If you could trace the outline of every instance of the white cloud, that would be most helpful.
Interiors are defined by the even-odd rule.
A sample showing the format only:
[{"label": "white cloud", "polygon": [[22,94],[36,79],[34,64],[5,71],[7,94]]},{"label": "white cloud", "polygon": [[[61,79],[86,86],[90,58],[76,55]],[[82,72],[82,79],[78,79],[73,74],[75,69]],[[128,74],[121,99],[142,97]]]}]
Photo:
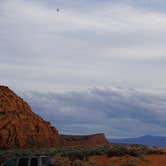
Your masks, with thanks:
[{"label": "white cloud", "polygon": [[[147,33],[153,35],[155,35],[151,33],[157,33],[162,34],[162,32],[165,32],[166,24],[166,15],[161,13],[153,12],[146,11],[137,9],[127,5],[122,4],[118,4],[114,5],[111,3],[106,6],[102,6],[94,8],[90,13],[78,12],[78,10],[73,10],[64,9],[59,13],[53,8],[48,8],[44,6],[40,3],[35,3],[26,1],[18,0],[20,1],[14,0],[16,1],[8,1],[5,7],[7,12],[10,17],[19,21],[23,21],[24,20],[28,21],[28,18],[34,29],[36,23],[37,26],[44,26],[39,29],[39,31],[45,28],[48,28],[44,30],[50,31],[54,31],[58,30],[63,32],[68,30],[69,32],[79,30],[85,30],[96,31],[99,33],[117,32],[120,33]],[[29,23],[26,22],[25,25]]]},{"label": "white cloud", "polygon": [[[166,70],[166,50],[165,46],[166,40],[165,36],[166,32],[166,13],[160,10],[153,5],[153,11],[143,7],[143,1],[136,2],[131,0],[111,2],[94,0],[85,4],[85,0],[73,1],[60,0],[56,1],[29,0],[2,0],[0,3],[0,68],[1,84],[5,84],[17,90],[58,91],[86,89],[90,87],[105,87],[116,86],[145,89],[159,89],[166,90],[166,80],[165,76]],[[101,125],[100,131],[104,130],[109,135],[109,125],[114,127],[110,132],[117,137],[124,127],[117,123],[123,118],[118,116],[114,111],[107,111],[107,109],[113,107],[120,112],[119,116],[125,116],[122,123],[126,125],[125,130],[127,130],[131,125],[130,131],[135,135],[148,132],[161,134],[165,132],[164,124],[165,112],[165,97],[158,96],[156,97],[142,94],[139,96],[132,95],[126,96],[126,92],[118,98],[112,91],[107,95],[104,90],[100,95],[93,92],[85,93],[74,94],[55,95],[55,100],[52,104],[49,100],[50,106],[45,105],[53,114],[52,109],[56,106],[62,112],[56,112],[63,122],[67,116],[73,117],[72,111],[77,112],[78,121],[73,124],[63,124],[59,123],[62,128],[68,127],[67,132],[72,125],[73,132],[77,132],[83,124],[82,132],[86,132],[87,126],[90,131],[96,132]],[[95,120],[91,122],[92,117],[87,118],[90,108],[97,110]],[[141,123],[143,130],[135,131],[135,127],[131,126],[135,122],[136,126]],[[115,105],[109,106],[109,99],[115,101]],[[81,121],[81,117],[88,120],[87,125]],[[102,125],[103,120],[105,116],[110,118]],[[60,12],[55,11],[60,5]],[[93,104],[95,103],[100,108],[96,108]],[[143,111],[137,111],[140,106]],[[84,109],[86,114],[80,114]],[[113,94],[113,99],[108,95]],[[100,109],[105,109],[104,114]],[[124,133],[126,137],[130,133]],[[122,106],[125,110],[123,115]],[[53,118],[51,113],[48,117]],[[159,7],[162,4],[160,0]],[[67,111],[66,116],[63,114]],[[153,4],[157,4],[153,0]],[[133,111],[133,108],[138,109]],[[145,98],[147,102],[144,103]]]},{"label": "white cloud", "polygon": [[[0,26],[1,30],[0,35],[0,45],[1,53],[0,58],[1,69],[16,77],[21,82],[25,72],[30,80],[36,80],[34,88],[55,87],[61,85],[62,89],[66,87],[66,89],[71,87],[108,86],[113,83],[118,84],[119,83],[128,86],[146,87],[154,88],[164,86],[166,81],[163,75],[166,71],[165,65],[160,65],[166,63],[166,51],[164,43],[166,42],[164,34],[166,33],[166,14],[158,11],[149,11],[145,9],[131,6],[127,4],[117,3],[97,3],[92,5],[86,10],[63,7],[58,14],[55,7],[47,6],[40,1],[28,1],[18,0],[8,1],[1,1],[0,12]],[[2,81],[12,86],[12,82],[9,77],[3,76]],[[29,89],[33,87],[33,83],[25,84],[18,83],[17,87],[24,86]],[[83,5],[81,0],[76,4],[80,4]],[[157,78],[154,78],[154,72]],[[33,78],[38,78],[39,81]],[[41,84],[42,79],[42,86],[37,84]]]}]

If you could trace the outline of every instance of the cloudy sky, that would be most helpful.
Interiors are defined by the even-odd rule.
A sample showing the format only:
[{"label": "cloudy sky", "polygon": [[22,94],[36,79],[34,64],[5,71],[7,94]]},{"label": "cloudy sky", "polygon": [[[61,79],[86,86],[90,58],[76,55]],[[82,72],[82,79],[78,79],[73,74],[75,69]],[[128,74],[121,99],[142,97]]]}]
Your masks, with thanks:
[{"label": "cloudy sky", "polygon": [[[164,91],[166,90],[166,49],[165,45],[166,41],[166,2],[163,0],[141,0],[137,1],[133,0],[0,0],[0,84],[4,84],[21,93],[32,98],[36,101],[39,92],[45,98],[49,98],[48,92],[54,92],[54,102],[46,100],[51,105],[43,115],[49,120],[58,125],[61,131],[77,133],[82,129],[82,133],[89,132],[96,132],[95,128],[114,136],[121,137],[135,136],[147,133],[164,135],[166,125],[163,120],[166,115],[166,109],[165,107],[166,99]],[[70,122],[74,129],[71,131],[62,125],[70,113],[71,119],[77,119]],[[89,110],[94,111],[94,121],[86,121],[87,117],[83,115],[90,114]],[[118,93],[119,97],[115,103],[110,96]],[[31,103],[37,113],[39,102],[40,101]],[[134,131],[133,122],[136,126],[141,123],[139,131]],[[119,119],[123,119],[123,125],[117,125]],[[56,118],[52,119],[52,115],[56,115],[56,111],[60,118]],[[54,109],[52,103],[58,103],[57,109]],[[75,118],[73,112],[69,113],[71,109],[77,113]],[[135,98],[133,107],[132,97]],[[56,12],[58,7],[61,12]],[[88,107],[91,102],[93,106]],[[31,93],[24,93],[31,90]],[[145,100],[142,107],[142,100]],[[114,88],[119,90],[114,92]],[[98,94],[98,91],[102,91],[102,93]],[[108,91],[109,95],[105,95]],[[127,134],[125,130],[129,130]]]}]

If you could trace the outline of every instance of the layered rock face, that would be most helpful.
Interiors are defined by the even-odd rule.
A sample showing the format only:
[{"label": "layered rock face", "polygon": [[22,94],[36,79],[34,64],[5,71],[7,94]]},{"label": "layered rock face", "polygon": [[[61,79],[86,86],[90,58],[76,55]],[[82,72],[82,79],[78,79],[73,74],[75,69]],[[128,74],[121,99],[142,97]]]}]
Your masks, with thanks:
[{"label": "layered rock face", "polygon": [[66,146],[93,146],[108,145],[109,143],[105,137],[106,136],[102,133],[100,134],[91,135],[83,136],[65,135],[61,135],[61,136],[63,139],[63,144]]},{"label": "layered rock face", "polygon": [[32,112],[30,107],[23,99],[19,97],[7,87],[3,86],[0,86],[0,148],[36,148],[57,147],[61,146],[61,139],[56,128],[52,127],[50,123],[45,121],[39,116]]}]

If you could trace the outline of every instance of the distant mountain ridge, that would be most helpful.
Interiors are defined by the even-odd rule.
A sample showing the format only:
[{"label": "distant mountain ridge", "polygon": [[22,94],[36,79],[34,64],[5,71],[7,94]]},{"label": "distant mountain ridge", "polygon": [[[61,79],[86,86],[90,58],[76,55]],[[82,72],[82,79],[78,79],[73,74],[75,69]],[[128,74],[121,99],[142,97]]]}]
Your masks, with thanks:
[{"label": "distant mountain ridge", "polygon": [[110,139],[108,140],[112,143],[118,143],[133,144],[140,144],[150,146],[156,146],[166,148],[166,137],[158,136],[145,135],[145,136],[133,138],[129,138],[115,139]]}]

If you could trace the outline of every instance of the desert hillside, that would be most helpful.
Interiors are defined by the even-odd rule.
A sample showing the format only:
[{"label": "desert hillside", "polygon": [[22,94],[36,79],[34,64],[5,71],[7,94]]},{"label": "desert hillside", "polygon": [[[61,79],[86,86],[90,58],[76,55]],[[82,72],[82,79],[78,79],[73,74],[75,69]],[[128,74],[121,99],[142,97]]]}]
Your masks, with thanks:
[{"label": "desert hillside", "polygon": [[0,148],[18,148],[49,147],[58,147],[61,145],[60,138],[58,132],[56,128],[52,127],[50,123],[45,121],[39,116],[32,112],[32,111],[30,107],[26,102],[7,87],[3,86],[0,86],[0,122],[1,120],[0,127]]},{"label": "desert hillside", "polygon": [[86,136],[77,136],[59,135],[57,129],[51,125],[51,123],[43,120],[42,118],[33,112],[27,102],[26,102],[6,86],[0,86],[0,122],[1,120],[0,127],[0,148],[8,149],[15,148],[49,148],[65,146],[93,146],[100,145],[109,144],[106,139],[104,134],[98,134]]}]

